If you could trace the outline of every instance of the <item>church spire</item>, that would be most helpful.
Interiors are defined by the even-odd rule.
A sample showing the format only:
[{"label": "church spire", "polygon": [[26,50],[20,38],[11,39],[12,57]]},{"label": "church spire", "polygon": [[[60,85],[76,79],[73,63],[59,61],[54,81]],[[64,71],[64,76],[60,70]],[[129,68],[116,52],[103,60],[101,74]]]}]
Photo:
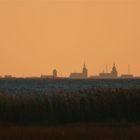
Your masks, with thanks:
[{"label": "church spire", "polygon": [[87,78],[88,76],[88,70],[87,70],[85,62],[84,61],[83,70],[83,74],[84,78]]},{"label": "church spire", "polygon": [[112,72],[112,76],[117,77],[118,76],[117,67],[116,69],[116,64],[114,62],[113,66],[111,74]]},{"label": "church spire", "polygon": [[86,65],[84,61],[83,69],[84,68],[86,68]]}]

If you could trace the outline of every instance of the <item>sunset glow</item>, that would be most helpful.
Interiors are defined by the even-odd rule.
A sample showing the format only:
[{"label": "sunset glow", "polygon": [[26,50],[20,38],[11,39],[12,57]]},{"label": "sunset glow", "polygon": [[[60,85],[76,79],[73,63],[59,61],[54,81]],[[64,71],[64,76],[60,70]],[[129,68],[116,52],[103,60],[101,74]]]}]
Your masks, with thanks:
[{"label": "sunset glow", "polygon": [[84,62],[86,62],[87,67],[89,70],[89,75],[96,75],[101,72],[107,64],[109,70],[111,69],[114,62],[115,62],[119,72],[118,74],[127,73],[128,63],[131,67],[131,73],[139,77],[140,73],[140,2],[135,0],[131,1],[132,0],[33,0],[0,0],[0,75],[11,74],[15,76],[39,76],[42,74],[50,74],[54,68],[58,70],[58,75],[63,76],[69,76],[70,72],[74,72],[81,71]]}]

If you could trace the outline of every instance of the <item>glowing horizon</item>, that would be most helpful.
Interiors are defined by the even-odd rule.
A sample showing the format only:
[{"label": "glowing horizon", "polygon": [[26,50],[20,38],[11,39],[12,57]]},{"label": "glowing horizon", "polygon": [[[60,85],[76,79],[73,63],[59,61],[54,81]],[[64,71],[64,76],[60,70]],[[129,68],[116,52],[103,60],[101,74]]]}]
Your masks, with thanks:
[{"label": "glowing horizon", "polygon": [[68,0],[64,1],[56,0],[33,0],[35,1],[27,0],[0,0],[0,20],[1,18],[0,27],[0,75],[4,75],[9,74],[17,77],[38,76],[42,74],[51,74],[53,69],[58,69],[58,76],[68,76],[72,72],[80,72],[85,61],[90,75],[98,75],[108,64],[108,70],[110,71],[114,62],[115,62],[119,72],[119,74],[127,74],[128,68],[128,63],[131,67],[131,73],[136,76],[140,76],[140,54],[139,56],[140,48],[140,2],[137,0],[133,1],[129,0],[112,0],[114,1],[106,0],[91,0],[87,1],[83,0]]}]

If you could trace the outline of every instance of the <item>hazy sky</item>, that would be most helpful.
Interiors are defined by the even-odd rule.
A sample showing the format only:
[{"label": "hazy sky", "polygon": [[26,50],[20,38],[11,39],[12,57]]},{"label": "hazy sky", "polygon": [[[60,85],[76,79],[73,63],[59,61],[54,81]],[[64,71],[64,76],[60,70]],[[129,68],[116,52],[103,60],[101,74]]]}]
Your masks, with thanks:
[{"label": "hazy sky", "polygon": [[140,75],[140,4],[139,0],[0,0],[0,75],[11,74],[17,76],[28,76],[44,74],[50,74],[53,68],[58,69],[59,75],[68,76],[70,72],[75,72],[80,71],[82,66],[85,61],[89,70],[90,75],[95,75],[103,70],[106,64],[108,64],[110,70],[114,61],[118,68],[119,73],[127,73],[128,64],[131,64],[131,71],[136,75]]}]

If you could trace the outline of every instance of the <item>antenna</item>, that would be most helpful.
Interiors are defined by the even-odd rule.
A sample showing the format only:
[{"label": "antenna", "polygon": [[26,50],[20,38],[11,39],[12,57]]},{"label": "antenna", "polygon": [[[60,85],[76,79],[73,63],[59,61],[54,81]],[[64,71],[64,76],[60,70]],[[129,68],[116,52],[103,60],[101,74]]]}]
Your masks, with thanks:
[{"label": "antenna", "polygon": [[130,65],[128,63],[128,74],[130,74]]},{"label": "antenna", "polygon": [[108,65],[106,65],[106,73],[108,73]]},{"label": "antenna", "polygon": [[117,65],[116,64],[114,60],[113,66]]},{"label": "antenna", "polygon": [[86,66],[86,62],[84,60],[84,68]]}]

